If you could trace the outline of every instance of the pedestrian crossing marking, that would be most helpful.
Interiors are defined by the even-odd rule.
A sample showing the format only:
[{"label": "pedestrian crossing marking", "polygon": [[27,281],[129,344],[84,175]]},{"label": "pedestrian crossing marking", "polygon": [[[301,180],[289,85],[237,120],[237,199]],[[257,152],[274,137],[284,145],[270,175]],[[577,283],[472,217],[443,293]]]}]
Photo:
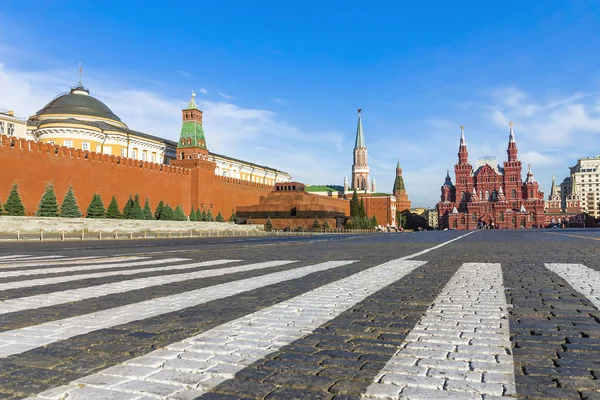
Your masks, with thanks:
[{"label": "pedestrian crossing marking", "polygon": [[[107,398],[120,398],[121,393],[143,395],[146,388],[158,385],[165,391],[164,397],[175,395],[179,398],[191,398],[213,388],[227,378],[233,378],[236,372],[288,344],[310,333],[319,326],[335,317],[379,290],[402,278],[427,262],[417,261],[392,260],[315,289],[293,298],[227,323],[190,338],[100,372],[94,375],[75,380],[68,386],[62,388],[58,394],[71,396],[89,385],[95,385],[94,389],[106,390]],[[180,384],[164,382],[164,372],[193,372],[202,377],[196,388],[185,388]],[[128,381],[118,384],[101,384],[107,376],[128,377]]]},{"label": "pedestrian crossing marking", "polygon": [[364,394],[362,398],[443,398],[442,391],[456,392],[457,398],[515,395],[514,363],[512,357],[506,298],[504,290],[501,264],[467,263],[461,266],[434,301],[430,308],[408,335],[396,353],[376,376],[373,382]]},{"label": "pedestrian crossing marking", "polygon": [[[73,265],[79,265],[98,264],[113,261],[113,262],[122,261],[130,261],[148,259],[151,257],[145,256],[120,256],[118,257],[96,257],[74,258],[65,258],[58,261],[54,260],[42,262],[20,262],[22,263],[14,262],[0,264],[0,269],[6,270],[7,269],[14,269],[32,267],[46,267],[60,265],[58,266]],[[6,272],[0,271],[0,275]]]},{"label": "pedestrian crossing marking", "polygon": [[592,269],[581,264],[570,264],[546,263],[545,266],[550,270],[558,275],[566,281],[567,281],[572,288],[586,297],[596,308],[600,309],[600,272]]},{"label": "pedestrian crossing marking", "polygon": [[[101,329],[108,328],[184,309],[277,283],[300,278],[310,274],[354,263],[356,261],[332,261],[235,281],[140,302],[96,312],[9,331],[0,332],[0,357],[5,357],[16,354],[55,342]],[[294,261],[271,261],[272,265],[280,265]]]}]

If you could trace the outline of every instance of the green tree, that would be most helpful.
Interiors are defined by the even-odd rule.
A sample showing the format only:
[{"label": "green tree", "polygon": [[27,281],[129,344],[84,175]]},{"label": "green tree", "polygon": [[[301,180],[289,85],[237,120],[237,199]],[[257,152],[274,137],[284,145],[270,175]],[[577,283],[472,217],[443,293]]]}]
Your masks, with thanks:
[{"label": "green tree", "polygon": [[164,202],[161,200],[158,205],[156,209],[154,214],[154,218],[158,220],[160,217],[162,213],[164,206]]},{"label": "green tree", "polygon": [[273,229],[272,221],[271,220],[269,215],[267,219],[267,220],[264,226],[265,231],[272,231]]},{"label": "green tree", "polygon": [[170,221],[174,220],[174,212],[172,208],[167,204],[163,207],[159,220],[165,220]]},{"label": "green tree", "polygon": [[189,220],[192,221],[198,221],[198,216],[195,210],[193,205],[192,204],[191,211],[189,216]]},{"label": "green tree", "polygon": [[219,211],[215,219],[216,222],[225,222],[225,220],[222,215],[220,211]]},{"label": "green tree", "polygon": [[196,220],[199,221],[203,221],[202,217],[202,213],[200,209],[197,209],[196,212]]},{"label": "green tree", "polygon": [[229,218],[229,222],[236,222],[237,218],[234,211],[232,209],[232,213]]},{"label": "green tree", "polygon": [[396,219],[398,227],[406,228],[407,218],[405,212],[401,211],[397,211],[396,214]]},{"label": "green tree", "polygon": [[94,193],[93,197],[87,209],[87,218],[104,218],[106,214],[104,206],[100,194]]},{"label": "green tree", "polygon": [[7,199],[4,205],[4,209],[5,215],[12,216],[25,216],[25,209],[22,203],[18,190],[18,184],[14,183]]},{"label": "green tree", "polygon": [[147,220],[153,220],[154,218],[154,216],[150,207],[148,198],[146,198],[143,210],[144,219]]},{"label": "green tree", "polygon": [[131,207],[130,211],[127,217],[128,219],[141,220],[145,219],[143,210],[140,203],[138,194],[136,194],[132,204]]},{"label": "green tree", "polygon": [[312,228],[315,229],[319,229],[320,227],[320,223],[317,217],[315,217],[313,221],[313,225]]},{"label": "green tree", "polygon": [[201,218],[199,218],[199,221],[208,221],[206,212],[203,210],[201,214]]},{"label": "green tree", "polygon": [[358,197],[356,189],[354,189],[351,201],[350,202],[350,215],[351,217],[355,217],[359,216],[359,204]]},{"label": "green tree", "polygon": [[0,199],[0,216],[4,214],[3,205],[2,206],[2,202]]},{"label": "green tree", "polygon": [[187,219],[187,218],[181,206],[179,206],[181,205],[177,206],[174,212],[174,220],[177,221],[186,221]]},{"label": "green tree", "polygon": [[40,201],[36,215],[42,217],[58,217],[58,204],[55,191],[52,183],[48,183],[46,186],[45,191]]},{"label": "green tree", "polygon": [[212,214],[211,210],[208,210],[207,214],[206,215],[206,221],[213,222],[214,222],[214,218]]},{"label": "green tree", "polygon": [[131,193],[123,209],[122,216],[125,219],[132,219],[130,215],[131,215],[131,210],[133,209],[134,201],[131,195]]},{"label": "green tree", "polygon": [[375,215],[374,214],[370,222],[370,228],[375,228],[379,225]]},{"label": "green tree", "polygon": [[328,223],[327,218],[325,218],[322,226],[323,229],[330,229],[330,227]]},{"label": "green tree", "polygon": [[73,189],[74,188],[70,187],[64,198],[60,208],[60,216],[67,218],[77,218],[81,217],[81,211],[78,206],[76,198],[74,195]]},{"label": "green tree", "polygon": [[122,216],[119,210],[119,207],[116,198],[117,197],[113,195],[108,207],[106,213],[107,218],[114,219],[120,219]]},{"label": "green tree", "polygon": [[358,216],[362,218],[368,218],[367,215],[364,204],[364,200],[361,196],[360,201],[358,208]]}]

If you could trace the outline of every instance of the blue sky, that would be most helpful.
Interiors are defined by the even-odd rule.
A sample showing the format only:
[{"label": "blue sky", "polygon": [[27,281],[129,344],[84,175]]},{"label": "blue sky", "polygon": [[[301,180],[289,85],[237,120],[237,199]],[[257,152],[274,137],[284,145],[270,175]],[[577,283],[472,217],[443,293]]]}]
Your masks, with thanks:
[{"label": "blue sky", "polygon": [[20,116],[29,116],[78,81],[78,60],[84,61],[84,83],[132,128],[172,139],[179,137],[180,111],[194,89],[205,118],[205,129],[209,150],[281,169],[308,184],[341,184],[350,171],[356,123],[356,108],[363,108],[363,121],[372,174],[377,180],[378,191],[391,191],[397,159],[401,159],[408,193],[415,206],[433,206],[438,200],[446,169],[455,165],[461,125],[465,125],[471,164],[476,164],[478,156],[497,156],[500,163],[505,159],[509,120],[513,120],[522,163],[532,163],[533,172],[548,193],[552,174],[561,180],[580,157],[600,155],[600,4],[596,1],[526,1],[402,2],[306,1],[301,3],[228,1],[154,5],[147,2],[4,1],[0,14],[0,108],[13,109]]}]

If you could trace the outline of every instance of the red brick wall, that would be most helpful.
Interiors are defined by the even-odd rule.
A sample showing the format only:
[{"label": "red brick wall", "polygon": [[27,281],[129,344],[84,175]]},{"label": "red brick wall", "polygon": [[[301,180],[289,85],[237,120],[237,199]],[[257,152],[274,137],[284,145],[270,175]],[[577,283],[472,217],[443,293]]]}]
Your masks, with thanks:
[{"label": "red brick wall", "polygon": [[94,193],[100,193],[106,208],[114,194],[121,209],[130,195],[138,193],[143,204],[147,196],[153,211],[161,200],[174,207],[182,205],[187,215],[192,205],[197,208],[204,202],[206,210],[211,209],[215,217],[220,210],[225,220],[231,215],[231,211],[239,205],[248,205],[257,204],[261,196],[270,192],[272,187],[214,175],[214,164],[204,163],[191,169],[86,152],[81,150],[23,140],[16,140],[1,135],[0,140],[0,201],[5,202],[13,183],[16,182],[28,216],[35,213],[47,182],[53,182],[59,203],[61,202],[69,187],[73,186],[81,210],[85,212]]}]

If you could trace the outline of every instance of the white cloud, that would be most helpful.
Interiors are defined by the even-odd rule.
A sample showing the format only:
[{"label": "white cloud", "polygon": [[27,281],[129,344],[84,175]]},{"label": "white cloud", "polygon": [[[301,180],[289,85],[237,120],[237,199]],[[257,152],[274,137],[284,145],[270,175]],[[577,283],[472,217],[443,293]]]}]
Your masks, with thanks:
[{"label": "white cloud", "polygon": [[229,101],[237,99],[237,97],[230,95],[225,94],[220,91],[218,91],[218,95],[223,98]]},{"label": "white cloud", "polygon": [[281,104],[285,104],[286,102],[285,100],[277,97],[271,97],[270,100],[276,103]]},{"label": "white cloud", "polygon": [[206,95],[207,93],[208,95],[208,91],[205,87],[201,87],[203,88],[200,88],[199,92]]}]

